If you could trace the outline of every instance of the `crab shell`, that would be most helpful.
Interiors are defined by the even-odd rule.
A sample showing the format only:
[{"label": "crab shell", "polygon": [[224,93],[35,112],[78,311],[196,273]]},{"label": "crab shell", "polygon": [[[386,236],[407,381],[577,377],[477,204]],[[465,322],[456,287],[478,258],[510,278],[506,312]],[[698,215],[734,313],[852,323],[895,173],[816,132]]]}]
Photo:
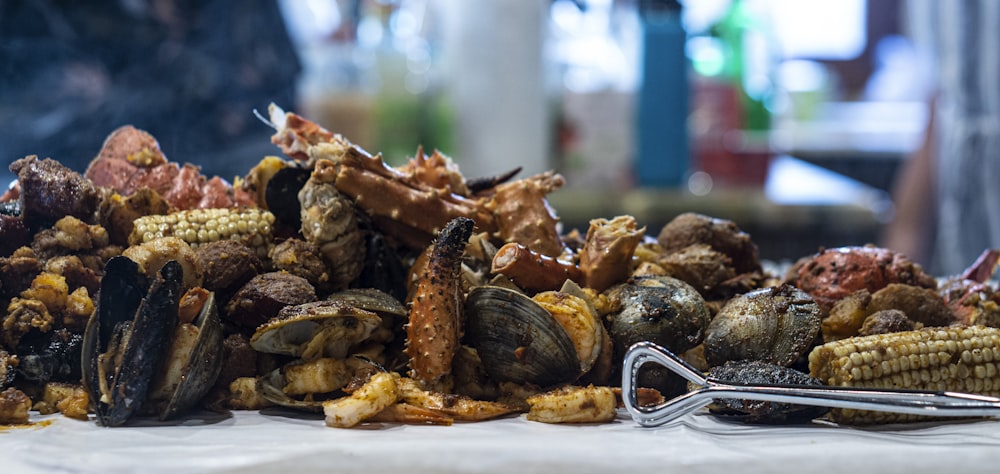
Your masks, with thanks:
[{"label": "crab shell", "polygon": [[882,248],[871,246],[826,249],[806,260],[797,268],[795,285],[812,296],[822,309],[828,310],[836,301],[862,289],[874,292],[892,283],[901,283],[928,288],[936,288],[936,280],[905,255]]},{"label": "crab shell", "polygon": [[[172,260],[165,263],[152,283],[140,272],[139,265],[125,256],[111,258],[106,265],[96,310],[89,320],[84,335],[81,358],[84,385],[90,396],[99,424],[106,426],[119,426],[125,423],[150,401],[156,402],[152,408],[163,419],[172,418],[197,403],[212,386],[221,368],[222,331],[211,293],[193,323],[197,333],[187,345],[171,349],[178,323],[178,308],[183,289],[183,270],[179,263]],[[149,400],[150,390],[154,384],[164,389],[158,400]],[[166,364],[174,368],[166,374],[161,373]],[[181,357],[186,360],[168,360]]]}]

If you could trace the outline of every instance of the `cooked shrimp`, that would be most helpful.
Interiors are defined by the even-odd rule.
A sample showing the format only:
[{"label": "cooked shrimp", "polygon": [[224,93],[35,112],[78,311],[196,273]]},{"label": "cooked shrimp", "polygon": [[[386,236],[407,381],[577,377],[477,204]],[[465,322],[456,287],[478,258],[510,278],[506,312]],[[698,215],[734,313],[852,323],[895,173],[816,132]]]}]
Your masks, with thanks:
[{"label": "cooked shrimp", "polygon": [[498,402],[475,400],[464,396],[423,390],[415,379],[402,377],[396,380],[401,399],[412,405],[436,411],[461,421],[480,421],[495,418],[520,411],[518,408]]},{"label": "cooked shrimp", "polygon": [[572,386],[566,386],[526,398],[530,408],[527,416],[528,420],[550,423],[595,423],[608,422],[614,419],[616,415],[616,398],[613,390],[608,387],[590,385],[586,387]]},{"label": "cooked shrimp", "polygon": [[323,407],[326,425],[331,427],[350,428],[382,411],[399,400],[399,392],[393,375],[383,372],[379,372],[372,376],[368,382],[348,396],[324,402]]},{"label": "cooked shrimp", "polygon": [[449,426],[453,423],[454,419],[436,410],[429,409],[404,402],[399,402],[389,406],[380,412],[368,419],[369,421],[435,425]]}]

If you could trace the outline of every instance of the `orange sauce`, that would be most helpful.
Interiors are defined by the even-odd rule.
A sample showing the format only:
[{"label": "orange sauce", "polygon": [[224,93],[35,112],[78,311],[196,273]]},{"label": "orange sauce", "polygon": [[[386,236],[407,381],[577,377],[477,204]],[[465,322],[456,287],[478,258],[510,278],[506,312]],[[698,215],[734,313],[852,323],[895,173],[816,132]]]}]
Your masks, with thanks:
[{"label": "orange sauce", "polygon": [[42,428],[46,427],[50,425],[54,422],[54,419],[48,419],[35,422],[31,422],[22,424],[12,424],[0,425],[0,432],[1,432],[19,429],[36,428]]}]

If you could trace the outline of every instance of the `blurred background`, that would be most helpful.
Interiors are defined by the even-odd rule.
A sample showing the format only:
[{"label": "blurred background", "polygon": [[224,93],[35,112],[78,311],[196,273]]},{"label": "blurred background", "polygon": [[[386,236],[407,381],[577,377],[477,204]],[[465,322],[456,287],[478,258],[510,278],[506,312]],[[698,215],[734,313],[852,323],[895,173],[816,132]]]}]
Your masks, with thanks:
[{"label": "blurred background", "polygon": [[899,169],[920,143],[928,115],[929,73],[905,1],[899,0],[343,0],[212,1],[126,0],[99,2],[0,0],[0,157],[7,164],[27,154],[52,157],[82,172],[110,131],[129,123],[153,133],[170,160],[199,164],[205,173],[230,179],[246,173],[264,155],[278,153],[269,141],[271,130],[252,115],[272,102],[312,119],[398,165],[421,146],[449,154],[467,177],[488,176],[522,166],[522,176],[554,168],[566,176],[568,185],[550,198],[566,227],[586,230],[588,219],[632,213],[652,236],[679,212],[694,211],[729,219],[754,236],[765,259],[793,259],[826,247],[876,242],[895,211],[889,195]]}]

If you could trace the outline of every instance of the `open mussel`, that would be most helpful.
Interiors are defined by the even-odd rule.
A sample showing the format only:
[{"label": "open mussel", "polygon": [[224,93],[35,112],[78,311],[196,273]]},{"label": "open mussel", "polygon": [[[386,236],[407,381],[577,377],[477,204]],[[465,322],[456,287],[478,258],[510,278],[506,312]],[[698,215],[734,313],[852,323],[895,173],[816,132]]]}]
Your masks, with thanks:
[{"label": "open mussel", "polygon": [[279,225],[292,229],[297,229],[301,226],[299,201],[297,195],[310,176],[310,170],[292,161],[282,159],[276,156],[267,156],[251,169],[244,179],[244,189],[249,192],[260,207],[270,210],[274,214]]},{"label": "open mussel", "polygon": [[273,212],[279,222],[293,229],[301,227],[300,206],[298,194],[309,178],[310,170],[293,165],[287,165],[276,171],[266,183],[264,198],[267,208]]},{"label": "open mussel", "polygon": [[467,297],[465,306],[466,324],[464,342],[476,349],[486,371],[494,380],[548,386],[575,381],[581,374],[581,365],[572,339],[549,311],[524,294],[506,288],[490,286],[483,286],[473,289]]},{"label": "open mussel", "polygon": [[207,292],[207,296],[203,301],[192,323],[181,323],[176,327],[165,365],[152,385],[147,401],[151,405],[154,413],[158,413],[161,420],[171,419],[197,404],[214,384],[221,371],[223,332],[213,292]]},{"label": "open mussel", "polygon": [[89,394],[99,423],[105,426],[120,426],[137,414],[156,413],[163,419],[167,419],[194,405],[213,384],[220,368],[221,328],[210,292],[191,323],[179,324],[178,311],[183,292],[183,268],[174,260],[167,261],[151,281],[139,270],[139,265],[127,257],[119,256],[107,261],[96,310],[88,322],[83,341],[82,362],[83,383]]}]

